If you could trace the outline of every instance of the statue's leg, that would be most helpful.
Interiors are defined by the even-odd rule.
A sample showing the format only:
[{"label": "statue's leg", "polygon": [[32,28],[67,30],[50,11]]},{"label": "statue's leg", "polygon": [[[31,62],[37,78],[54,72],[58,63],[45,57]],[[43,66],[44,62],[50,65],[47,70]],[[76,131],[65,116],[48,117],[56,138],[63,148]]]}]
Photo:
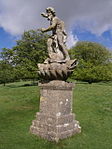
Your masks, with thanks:
[{"label": "statue's leg", "polygon": [[48,54],[50,58],[50,55],[53,51],[52,47],[53,39],[51,38],[49,38],[47,42]]},{"label": "statue's leg", "polygon": [[58,45],[57,39],[57,35],[54,35],[53,38],[53,50],[56,54],[57,53]]},{"label": "statue's leg", "polygon": [[60,49],[62,52],[65,58],[65,60],[70,60],[70,59],[67,49],[66,44],[65,46],[63,35],[59,34],[58,37],[58,42]]}]

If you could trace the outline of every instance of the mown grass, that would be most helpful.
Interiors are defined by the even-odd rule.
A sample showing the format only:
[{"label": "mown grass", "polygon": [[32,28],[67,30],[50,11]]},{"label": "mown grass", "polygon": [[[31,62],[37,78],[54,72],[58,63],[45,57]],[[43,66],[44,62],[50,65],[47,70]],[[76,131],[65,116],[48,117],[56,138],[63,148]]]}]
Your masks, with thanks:
[{"label": "mown grass", "polygon": [[19,82],[17,83],[12,83],[5,86],[0,85],[0,149],[112,149],[112,84],[101,83],[99,84],[85,84],[77,83],[74,90],[73,111],[76,115],[76,119],[80,121],[80,124],[82,128],[82,132],[81,133],[64,140],[59,141],[59,143],[49,142],[33,135],[29,133],[29,128],[32,122],[35,118],[35,114],[39,109],[39,88],[36,86],[21,86],[26,82]]}]

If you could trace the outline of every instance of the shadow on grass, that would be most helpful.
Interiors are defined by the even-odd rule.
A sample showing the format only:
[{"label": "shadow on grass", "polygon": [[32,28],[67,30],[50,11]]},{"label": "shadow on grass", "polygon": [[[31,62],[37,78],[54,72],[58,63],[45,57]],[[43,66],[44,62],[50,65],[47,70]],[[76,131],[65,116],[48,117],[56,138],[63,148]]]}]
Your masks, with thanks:
[{"label": "shadow on grass", "polygon": [[91,82],[87,81],[89,82],[82,81],[78,80],[80,81],[76,80],[73,80],[75,79],[68,78],[67,81],[68,82],[69,82],[77,84],[86,84],[84,85],[88,84],[92,84],[103,85],[107,85],[112,86],[112,80],[110,81],[103,81],[95,82]]},{"label": "shadow on grass", "polygon": [[18,85],[12,84],[6,85],[6,87],[13,88],[25,87],[38,86],[38,82],[36,83],[30,83],[32,84],[28,83],[22,85]]}]

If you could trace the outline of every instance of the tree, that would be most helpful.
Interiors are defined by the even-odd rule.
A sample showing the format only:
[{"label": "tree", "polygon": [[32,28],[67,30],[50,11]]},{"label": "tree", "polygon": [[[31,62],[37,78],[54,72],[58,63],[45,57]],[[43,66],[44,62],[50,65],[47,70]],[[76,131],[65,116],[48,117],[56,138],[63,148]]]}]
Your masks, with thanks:
[{"label": "tree", "polygon": [[73,58],[77,58],[77,59],[79,63],[77,67],[72,76],[72,78],[75,78],[77,80],[86,81],[90,83],[95,82],[103,81],[107,81],[112,80],[112,73],[111,68],[112,70],[111,59],[111,55],[108,49],[107,49],[103,46],[97,43],[89,42],[78,42],[74,48],[70,49],[70,56]]},{"label": "tree", "polygon": [[17,41],[17,45],[15,46],[11,49],[5,49],[7,48],[2,49],[1,55],[2,59],[3,59],[13,66],[14,69],[13,70],[15,74],[15,79],[33,79],[38,78],[37,73],[37,63],[42,63],[45,59],[47,56],[47,44],[46,46],[48,35],[38,32],[39,31],[29,30],[31,31],[24,32],[20,40]]},{"label": "tree", "polygon": [[14,81],[14,75],[12,66],[8,63],[7,63],[4,61],[0,61],[0,83],[3,83],[5,87],[5,85],[6,83]]}]

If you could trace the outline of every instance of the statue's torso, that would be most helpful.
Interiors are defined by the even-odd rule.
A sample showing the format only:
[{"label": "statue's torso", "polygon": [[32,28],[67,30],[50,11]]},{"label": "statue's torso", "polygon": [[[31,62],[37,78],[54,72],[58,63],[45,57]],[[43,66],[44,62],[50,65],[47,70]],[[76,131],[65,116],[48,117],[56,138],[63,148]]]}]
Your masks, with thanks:
[{"label": "statue's torso", "polygon": [[65,34],[66,35],[65,29],[64,22],[57,17],[54,17],[51,23],[51,26],[55,21],[56,25],[52,32],[53,32],[53,35],[58,34]]}]

